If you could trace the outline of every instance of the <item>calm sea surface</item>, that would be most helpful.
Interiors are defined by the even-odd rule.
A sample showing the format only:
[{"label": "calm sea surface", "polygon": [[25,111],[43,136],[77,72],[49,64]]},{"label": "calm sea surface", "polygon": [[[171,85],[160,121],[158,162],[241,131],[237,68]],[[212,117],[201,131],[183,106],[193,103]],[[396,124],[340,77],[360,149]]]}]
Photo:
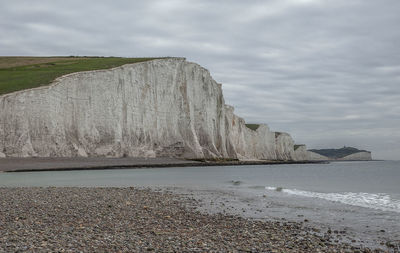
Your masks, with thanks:
[{"label": "calm sea surface", "polygon": [[280,190],[281,194],[291,195],[328,200],[345,204],[400,213],[400,161],[369,161],[367,162],[335,162],[328,164],[271,165],[243,166],[192,167],[141,169],[124,169],[81,171],[38,172],[0,173],[0,187],[29,186],[156,186],[200,187],[218,189],[233,189],[251,194],[259,194],[261,190],[266,192]]}]

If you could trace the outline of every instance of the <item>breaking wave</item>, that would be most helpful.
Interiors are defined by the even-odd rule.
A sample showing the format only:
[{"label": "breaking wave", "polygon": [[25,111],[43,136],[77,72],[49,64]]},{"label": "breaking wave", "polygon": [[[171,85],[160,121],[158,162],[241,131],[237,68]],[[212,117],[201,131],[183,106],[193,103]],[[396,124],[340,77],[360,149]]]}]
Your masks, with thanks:
[{"label": "breaking wave", "polygon": [[282,192],[287,194],[308,197],[318,198],[350,205],[363,207],[376,209],[386,211],[391,211],[400,213],[400,200],[397,200],[390,197],[390,195],[383,193],[366,193],[362,192],[358,193],[351,192],[335,193],[322,193],[318,192],[306,191],[294,189],[287,189],[280,187],[268,187],[268,186],[264,189]]}]

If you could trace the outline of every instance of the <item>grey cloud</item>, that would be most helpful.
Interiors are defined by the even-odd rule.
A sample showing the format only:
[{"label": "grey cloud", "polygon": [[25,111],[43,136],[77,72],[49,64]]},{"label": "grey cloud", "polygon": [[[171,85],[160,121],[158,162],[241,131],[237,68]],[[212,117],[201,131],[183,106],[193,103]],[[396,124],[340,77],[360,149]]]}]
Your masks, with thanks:
[{"label": "grey cloud", "polygon": [[351,0],[323,1],[319,0],[217,1],[186,1],[180,0],[160,1],[58,1],[44,0],[39,2],[25,1],[2,1],[0,8],[0,55],[73,55],[138,56],[183,56],[206,67],[217,81],[222,83],[226,102],[234,106],[237,113],[249,122],[266,122],[272,129],[290,132],[298,142],[305,143],[311,148],[351,145],[372,150],[378,158],[400,159],[400,47],[400,31],[397,26],[400,22],[400,2],[396,0]]}]

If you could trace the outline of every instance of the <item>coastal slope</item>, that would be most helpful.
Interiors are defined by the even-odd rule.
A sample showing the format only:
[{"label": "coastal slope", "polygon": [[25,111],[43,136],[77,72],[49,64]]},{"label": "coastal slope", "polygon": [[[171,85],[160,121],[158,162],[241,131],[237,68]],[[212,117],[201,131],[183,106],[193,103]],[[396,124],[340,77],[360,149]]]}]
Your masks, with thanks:
[{"label": "coastal slope", "polygon": [[227,158],[250,159],[291,160],[307,160],[307,153],[302,148],[295,152],[294,142],[289,134],[270,131],[267,125],[261,125],[255,130],[246,127],[243,119],[235,115],[233,107],[226,105],[222,93],[221,85],[214,81],[207,70],[197,64],[189,62],[182,58],[166,58],[125,65],[111,69],[72,73],[58,78],[48,86],[14,92],[0,96],[0,157],[90,157],[94,156],[117,157],[156,157],[169,156],[187,158]]},{"label": "coastal slope", "polygon": [[332,160],[355,161],[363,161],[372,160],[372,156],[370,151],[362,150],[360,150],[356,148],[350,147],[346,147],[345,145],[345,147],[337,149],[314,149],[308,150],[308,154],[309,160]]},{"label": "coastal slope", "polygon": [[358,152],[338,159],[339,160],[359,160],[357,161],[366,160],[372,160],[371,152]]}]

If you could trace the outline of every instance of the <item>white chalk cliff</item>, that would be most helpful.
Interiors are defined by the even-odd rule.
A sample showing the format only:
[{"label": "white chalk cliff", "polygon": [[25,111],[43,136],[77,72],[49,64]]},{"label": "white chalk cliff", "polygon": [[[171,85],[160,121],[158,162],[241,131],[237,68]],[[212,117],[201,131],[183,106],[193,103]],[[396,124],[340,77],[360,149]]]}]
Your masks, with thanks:
[{"label": "white chalk cliff", "polygon": [[338,159],[339,160],[344,160],[351,161],[353,160],[357,161],[372,160],[372,157],[371,152],[357,152]]},{"label": "white chalk cliff", "polygon": [[197,64],[189,62],[182,58],[167,58],[126,65],[112,69],[74,73],[58,78],[48,86],[20,91],[0,96],[0,157],[29,157],[33,156],[50,157],[98,156],[119,157],[125,156],[138,157],[172,156],[190,158],[217,157],[251,159],[307,160],[307,153],[305,147],[295,152],[293,139],[287,133],[277,133],[270,131],[267,125],[262,125],[255,131],[246,127],[244,120],[233,113],[233,107],[226,105],[222,93],[221,85],[215,82],[208,71]]},{"label": "white chalk cliff", "polygon": [[332,159],[328,157],[317,153],[316,152],[308,151],[307,150],[308,154],[309,160],[314,160],[319,161],[326,160],[330,160]]},{"label": "white chalk cliff", "polygon": [[307,153],[308,160],[320,161],[327,160],[332,160],[351,161],[367,161],[372,160],[372,157],[371,152],[358,152],[339,158],[333,158],[318,154],[318,153],[311,151],[307,151],[308,155]]}]

